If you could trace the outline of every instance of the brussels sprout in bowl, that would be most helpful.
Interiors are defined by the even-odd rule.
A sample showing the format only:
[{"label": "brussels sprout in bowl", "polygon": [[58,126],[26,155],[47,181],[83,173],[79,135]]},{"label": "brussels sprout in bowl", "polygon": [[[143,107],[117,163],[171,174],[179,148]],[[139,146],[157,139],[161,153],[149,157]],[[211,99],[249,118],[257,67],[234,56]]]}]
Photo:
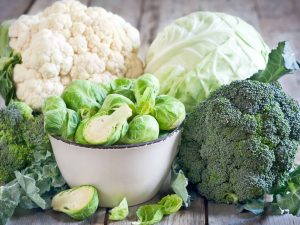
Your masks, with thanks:
[{"label": "brussels sprout in bowl", "polygon": [[68,185],[72,187],[87,184],[95,186],[99,191],[100,201],[100,205],[104,207],[115,207],[125,197],[127,198],[129,205],[134,205],[142,203],[152,198],[159,190],[165,181],[169,173],[171,165],[177,153],[177,147],[180,140],[181,128],[177,128],[168,134],[164,135],[153,141],[135,144],[103,146],[78,144],[64,139],[58,136],[50,136],[50,139],[55,157],[60,170]]}]

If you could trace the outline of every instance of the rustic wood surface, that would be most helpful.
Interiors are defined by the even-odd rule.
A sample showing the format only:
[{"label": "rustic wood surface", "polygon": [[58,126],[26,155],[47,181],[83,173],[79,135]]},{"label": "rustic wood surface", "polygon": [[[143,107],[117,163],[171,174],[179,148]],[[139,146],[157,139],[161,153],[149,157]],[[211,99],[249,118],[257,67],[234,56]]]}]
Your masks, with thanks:
[{"label": "rustic wood surface", "polygon": [[[141,52],[141,56],[145,55],[146,50],[157,34],[165,26],[173,20],[194,11],[203,10],[216,11],[220,11],[239,16],[254,26],[261,34],[270,47],[274,47],[278,41],[285,40],[289,40],[296,51],[296,55],[300,58],[300,0],[82,0],[83,3],[90,6],[101,6],[123,17],[140,30],[142,43]],[[220,204],[208,203],[203,199],[199,197],[192,204],[191,208],[183,210],[176,214],[165,218],[161,225],[246,225],[292,225],[300,224],[300,219],[289,215],[279,216],[254,216],[248,213],[237,213],[233,206]],[[97,213],[91,218],[82,222],[77,222],[70,219],[66,216],[49,210],[45,212],[38,210],[18,210],[12,219],[7,223],[10,225],[24,225],[57,224],[61,225],[74,224],[86,225],[91,224],[98,225],[103,224],[126,225],[136,220],[135,212],[138,207],[131,207],[128,220],[120,222],[114,222],[108,221],[108,209],[99,209]],[[0,21],[2,20],[15,18],[24,13],[31,14],[35,14],[55,1],[56,0],[0,0]],[[287,93],[300,102],[300,73],[283,78],[281,81],[284,89]],[[158,196],[149,202],[155,202],[160,198]],[[4,101],[0,99],[0,108]],[[298,160],[300,163],[300,156]]]}]

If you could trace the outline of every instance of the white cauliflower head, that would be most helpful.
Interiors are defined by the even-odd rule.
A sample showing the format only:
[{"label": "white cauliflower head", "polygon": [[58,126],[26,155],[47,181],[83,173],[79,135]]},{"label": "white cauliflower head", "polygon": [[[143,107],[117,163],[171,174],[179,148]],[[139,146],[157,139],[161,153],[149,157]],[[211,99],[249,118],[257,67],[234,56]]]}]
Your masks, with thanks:
[{"label": "white cauliflower head", "polygon": [[40,109],[45,99],[50,95],[60,95],[64,89],[71,81],[79,79],[91,80],[95,82],[109,82],[117,77],[128,77],[133,78],[143,74],[143,65],[138,55],[140,44],[139,32],[122,18],[99,7],[87,7],[79,2],[72,0],[64,0],[56,2],[39,14],[31,16],[26,15],[22,16],[13,23],[9,29],[10,45],[13,49],[20,53],[22,57],[22,64],[15,66],[13,78],[16,85],[16,92],[17,98],[27,103],[35,109]]}]

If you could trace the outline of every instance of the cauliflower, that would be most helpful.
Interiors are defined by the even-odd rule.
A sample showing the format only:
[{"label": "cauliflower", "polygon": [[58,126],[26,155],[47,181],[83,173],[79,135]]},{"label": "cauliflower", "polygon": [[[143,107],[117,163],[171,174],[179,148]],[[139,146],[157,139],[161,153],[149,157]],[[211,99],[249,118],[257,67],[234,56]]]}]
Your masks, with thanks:
[{"label": "cauliflower", "polygon": [[27,15],[23,15],[10,26],[8,34],[10,39],[9,45],[15,51],[21,54],[22,58],[22,63],[15,66],[13,73],[13,78],[16,88],[16,97],[20,100],[25,102],[36,110],[40,109],[45,99],[50,95],[60,95],[66,86],[71,82],[79,79],[90,80],[99,83],[106,83],[118,77],[126,77],[133,78],[138,76],[143,73],[143,64],[138,55],[140,44],[139,32],[122,18],[99,7],[87,7],[79,2],[72,0],[64,0],[56,2],[39,14],[31,16]]}]

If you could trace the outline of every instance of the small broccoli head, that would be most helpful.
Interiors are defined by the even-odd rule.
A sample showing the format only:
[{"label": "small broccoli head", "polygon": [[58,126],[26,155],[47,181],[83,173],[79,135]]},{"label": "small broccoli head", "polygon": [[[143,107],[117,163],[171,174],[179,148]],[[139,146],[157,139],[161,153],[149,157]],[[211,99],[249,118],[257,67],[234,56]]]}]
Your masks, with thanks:
[{"label": "small broccoli head", "polygon": [[33,160],[34,151],[45,152],[52,149],[51,148],[49,141],[44,131],[43,120],[43,116],[39,115],[35,117],[31,116],[30,108],[26,105],[18,104],[11,104],[6,108],[0,110],[0,180],[0,185],[10,182],[14,177],[14,171],[21,170],[30,164]]},{"label": "small broccoli head", "polygon": [[292,166],[300,139],[300,110],[297,102],[285,94],[278,83],[267,84],[256,81],[245,80],[233,82],[218,89],[205,101],[200,104],[187,118],[184,128],[182,140],[179,150],[178,161],[191,183],[197,185],[199,192],[207,198],[219,202],[226,202],[241,201],[260,197],[271,188],[284,182],[287,175]]}]

